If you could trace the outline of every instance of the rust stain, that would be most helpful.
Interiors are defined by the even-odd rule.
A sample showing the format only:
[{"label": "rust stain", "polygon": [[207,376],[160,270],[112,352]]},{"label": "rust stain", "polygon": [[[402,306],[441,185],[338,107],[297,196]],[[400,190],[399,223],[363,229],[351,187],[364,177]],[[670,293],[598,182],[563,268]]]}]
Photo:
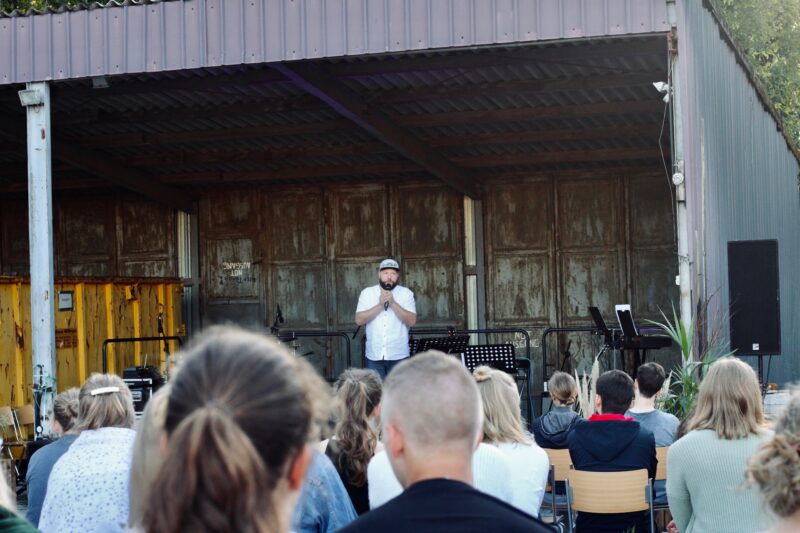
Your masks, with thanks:
[{"label": "rust stain", "polygon": [[24,350],[25,346],[24,339],[24,333],[22,327],[18,324],[15,323],[15,337],[16,343],[19,349]]}]

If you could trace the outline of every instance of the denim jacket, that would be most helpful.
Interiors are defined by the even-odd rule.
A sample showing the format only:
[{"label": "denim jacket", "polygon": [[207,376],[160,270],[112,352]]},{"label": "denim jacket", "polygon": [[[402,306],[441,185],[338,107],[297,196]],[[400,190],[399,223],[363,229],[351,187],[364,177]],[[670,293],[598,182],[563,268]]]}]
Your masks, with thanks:
[{"label": "denim jacket", "polygon": [[351,501],[333,464],[325,455],[315,450],[314,454],[293,515],[291,530],[295,533],[324,533],[337,531],[347,525],[357,517]]}]

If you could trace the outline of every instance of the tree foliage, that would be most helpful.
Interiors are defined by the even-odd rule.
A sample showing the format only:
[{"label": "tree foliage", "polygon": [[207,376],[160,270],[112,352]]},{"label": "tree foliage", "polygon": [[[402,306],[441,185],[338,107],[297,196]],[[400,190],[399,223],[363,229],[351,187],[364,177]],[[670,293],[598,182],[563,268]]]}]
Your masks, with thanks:
[{"label": "tree foliage", "polygon": [[74,7],[79,5],[83,5],[90,2],[83,0],[0,0],[0,11],[10,12],[16,10],[22,12],[26,12],[31,9],[39,10],[40,11],[48,7],[56,9],[63,7]]},{"label": "tree foliage", "polygon": [[783,119],[787,132],[796,142],[800,143],[800,0],[717,0],[717,5],[736,42],[742,48],[752,65],[756,74],[763,83],[776,109]]}]

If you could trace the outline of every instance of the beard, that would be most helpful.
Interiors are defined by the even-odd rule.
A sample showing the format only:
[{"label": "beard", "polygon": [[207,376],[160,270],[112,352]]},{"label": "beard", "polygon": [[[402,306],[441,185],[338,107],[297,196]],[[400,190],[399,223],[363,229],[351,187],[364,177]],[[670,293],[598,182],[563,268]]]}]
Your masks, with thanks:
[{"label": "beard", "polygon": [[384,290],[388,290],[389,291],[393,290],[397,284],[398,283],[386,282],[380,281],[379,284]]}]

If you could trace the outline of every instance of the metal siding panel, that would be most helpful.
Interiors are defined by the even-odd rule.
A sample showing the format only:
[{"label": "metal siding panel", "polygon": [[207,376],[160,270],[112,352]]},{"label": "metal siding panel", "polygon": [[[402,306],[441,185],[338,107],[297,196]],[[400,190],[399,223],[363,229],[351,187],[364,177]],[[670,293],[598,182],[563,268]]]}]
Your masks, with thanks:
[{"label": "metal siding panel", "polygon": [[460,327],[465,324],[463,288],[463,270],[462,263],[451,258],[435,258],[431,259],[403,259],[403,278],[400,284],[407,285],[415,294],[419,327],[438,325],[444,325]]},{"label": "metal siding panel", "polygon": [[[287,321],[286,327],[323,329],[327,326],[326,295],[326,273],[324,264],[293,264],[291,265],[278,265],[274,267],[275,285],[275,292],[274,299],[281,307],[283,315]],[[354,306],[351,313],[355,312]]]},{"label": "metal siding panel", "polygon": [[613,309],[614,304],[624,301],[625,297],[619,283],[619,273],[621,266],[617,252],[590,251],[592,252],[561,252],[560,257],[560,267],[562,274],[562,324],[588,323],[588,307],[593,304],[601,309]]},{"label": "metal siding panel", "polygon": [[484,44],[494,42],[495,34],[495,18],[492,9],[492,2],[472,1],[474,14],[473,23],[474,30],[473,35],[473,41],[469,44]]},{"label": "metal siding panel", "polygon": [[302,9],[302,2],[298,0],[296,1],[284,2],[284,18],[282,31],[284,38],[284,57],[287,59],[299,59],[305,57],[304,42],[304,32],[303,23],[305,14]]},{"label": "metal siding panel", "polygon": [[146,24],[146,32],[145,36],[146,50],[147,71],[153,72],[157,72],[165,69],[164,53],[167,43],[163,26],[163,3],[157,3],[148,5],[145,18]]},{"label": "metal siding panel", "polygon": [[32,44],[32,51],[31,55],[33,75],[35,79],[42,80],[51,79],[53,70],[52,59],[52,17],[40,18],[33,16],[31,22],[33,26],[32,30],[34,37]]},{"label": "metal siding panel", "polygon": [[117,275],[137,277],[177,277],[175,255],[176,245],[175,212],[151,201],[128,199],[122,199],[118,205],[116,232],[117,254],[119,266]]},{"label": "metal siding panel", "polygon": [[460,212],[458,197],[443,189],[420,188],[416,190],[402,189],[400,193],[399,226],[402,230],[400,234],[400,246],[404,257],[411,254],[416,257],[427,256],[460,255],[462,246],[459,221],[455,216]]},{"label": "metal siding panel", "polygon": [[583,0],[562,0],[562,22],[561,35],[565,37],[574,38],[582,37],[584,34],[585,23],[584,14],[584,8],[585,4]]},{"label": "metal siding panel", "polygon": [[324,0],[304,0],[304,33],[305,40],[304,45],[306,53],[306,57],[311,58],[323,57],[326,51],[324,36],[325,35]]},{"label": "metal siding panel", "polygon": [[337,191],[330,195],[333,212],[333,244],[337,258],[372,257],[383,257],[390,251],[389,234],[389,210],[388,195],[384,186],[360,190],[356,189]]},{"label": "metal siding panel", "polygon": [[620,211],[619,199],[621,195],[618,179],[607,179],[564,181],[557,184],[558,200],[558,214],[560,241],[563,247],[600,247],[615,246],[619,243],[620,229]]},{"label": "metal siding panel", "polygon": [[388,4],[388,10],[387,21],[388,27],[385,31],[387,34],[389,51],[398,51],[407,49],[407,30],[409,23],[407,10],[408,6],[405,0],[387,0]]},{"label": "metal siding panel", "polygon": [[206,4],[207,46],[207,61],[208,65],[213,66],[223,65],[225,60],[224,54],[225,50],[224,5],[224,0],[208,0]]},{"label": "metal siding panel", "polygon": [[17,63],[15,59],[15,49],[16,41],[14,38],[13,26],[16,19],[0,19],[0,82],[7,85],[17,79],[14,69]]},{"label": "metal siding panel", "polygon": [[405,0],[408,12],[407,29],[407,40],[405,49],[417,50],[429,48],[429,40],[430,35],[429,28],[429,4],[428,0]]},{"label": "metal siding panel", "polygon": [[[104,21],[104,10],[90,10],[87,18],[88,40],[86,43],[89,62],[89,75],[94,76],[99,75],[106,71],[106,65],[105,63],[107,42]],[[143,41],[147,42],[147,36],[145,33]]]},{"label": "metal siding panel", "polygon": [[248,238],[227,238],[223,239],[205,239],[204,269],[206,273],[204,281],[205,294],[208,300],[218,299],[223,300],[255,299],[259,298],[257,267],[255,260],[253,239]]},{"label": "metal siding panel", "polygon": [[366,0],[345,0],[346,22],[346,55],[359,55],[367,52],[367,33]]},{"label": "metal siding panel", "polygon": [[431,47],[443,47],[450,46],[453,41],[452,28],[452,3],[448,1],[430,2],[429,41]]},{"label": "metal siding panel", "polygon": [[675,234],[675,220],[671,203],[671,189],[666,176],[654,177],[632,178],[629,183],[630,206],[631,220],[636,221],[631,226],[631,241],[634,246],[661,245],[670,245],[674,242]]},{"label": "metal siding panel", "polygon": [[606,0],[606,10],[608,14],[607,23],[605,30],[608,35],[616,35],[623,34],[627,31],[628,23],[628,0]]},{"label": "metal siding panel", "polygon": [[70,276],[95,276],[106,277],[115,275],[116,273],[114,209],[114,203],[104,198],[77,198],[57,204],[57,217],[58,223],[56,244],[60,261],[58,274]]},{"label": "metal siding panel", "polygon": [[562,16],[560,0],[539,0],[539,39],[545,40],[560,38],[562,25],[561,16]]},{"label": "metal siding panel", "polygon": [[244,35],[243,28],[244,30],[242,0],[225,0],[220,5],[222,17],[222,64],[236,64],[244,62],[244,48],[243,43]]},{"label": "metal siding panel", "polygon": [[366,4],[366,16],[367,24],[365,25],[367,50],[389,50],[388,44],[387,23],[388,11],[386,1],[382,0],[367,0]]},{"label": "metal siding panel", "polygon": [[633,250],[631,254],[632,273],[631,273],[633,298],[631,304],[636,313],[639,322],[644,318],[662,321],[660,314],[662,309],[666,315],[671,317],[671,309],[667,306],[669,302],[673,302],[677,306],[679,291],[674,279],[678,274],[678,266],[674,251],[666,250]]},{"label": "metal siding panel", "polygon": [[196,68],[203,64],[207,61],[207,35],[205,23],[205,12],[202,8],[203,2],[195,1],[197,2],[182,3],[176,4],[182,7],[181,14],[184,31],[184,40],[181,44],[183,59],[184,64],[186,68]]},{"label": "metal siding panel", "polygon": [[[335,290],[335,300],[334,304],[336,325],[348,327],[352,327],[355,315],[359,294],[364,288],[377,283],[376,262],[360,261],[354,262],[343,262],[337,261],[333,263]],[[401,280],[401,284],[406,283]]]},{"label": "metal siding panel", "polygon": [[495,42],[513,42],[517,40],[517,33],[516,28],[517,14],[515,11],[516,0],[495,0],[495,22],[496,26],[495,33]]},{"label": "metal siding panel", "polygon": [[33,66],[32,43],[34,38],[32,21],[27,17],[19,17],[13,19],[14,35],[15,45],[14,50],[16,53],[14,58],[15,66],[15,75],[20,79],[29,80],[33,80]]},{"label": "metal siding panel", "polygon": [[163,41],[165,44],[163,52],[164,56],[164,68],[171,70],[183,68],[186,63],[186,46],[187,40],[183,15],[186,11],[183,7],[180,2],[166,2],[160,5],[163,15],[163,20],[162,24],[164,29]]},{"label": "metal siding panel", "polygon": [[549,181],[533,181],[521,183],[497,184],[489,189],[489,211],[491,215],[489,230],[494,250],[501,251],[528,250],[546,250],[549,246],[552,220],[551,199],[551,187]]},{"label": "metal siding panel", "polygon": [[518,3],[518,8],[517,26],[518,36],[520,41],[532,41],[538,39],[538,28],[539,22],[538,10],[539,0],[532,0],[530,1],[523,1]]},{"label": "metal siding panel", "polygon": [[[283,2],[279,0],[267,0],[263,15],[265,18],[264,26],[265,52],[265,61],[280,61],[285,59],[283,33],[284,29],[283,10]],[[327,3],[333,3],[334,0]]]},{"label": "metal siding panel", "polygon": [[2,271],[0,271],[3,275],[29,275],[30,253],[28,227],[28,202],[6,201],[2,205],[2,211],[0,215],[0,224],[2,224],[0,241],[2,257]]},{"label": "metal siding panel", "polygon": [[322,193],[304,192],[278,194],[268,197],[266,206],[270,236],[271,261],[298,261],[319,260],[323,259],[325,252],[323,232],[324,224],[323,200]]},{"label": "metal siding panel", "polygon": [[127,37],[124,28],[124,24],[125,18],[121,9],[115,9],[108,17],[107,23],[108,27],[109,44],[108,48],[107,69],[109,73],[118,74],[124,72],[126,61],[125,53],[126,49],[125,45]]},{"label": "metal siding panel", "polygon": [[548,252],[539,254],[509,255],[496,255],[493,260],[491,276],[491,287],[494,306],[492,318],[496,326],[498,322],[520,322],[529,323],[539,321],[548,322],[550,318],[550,288],[555,284],[550,271],[550,260]]},{"label": "metal siding panel", "polygon": [[583,3],[585,27],[585,31],[586,35],[601,35],[605,32],[607,24],[607,16],[606,3],[593,0],[584,0]]},{"label": "metal siding panel", "polygon": [[125,67],[125,72],[141,72],[146,71],[147,67],[146,41],[142,36],[146,35],[146,10],[134,9],[131,5],[124,8],[126,15],[125,31],[126,43],[126,55],[125,59],[127,63]]}]

